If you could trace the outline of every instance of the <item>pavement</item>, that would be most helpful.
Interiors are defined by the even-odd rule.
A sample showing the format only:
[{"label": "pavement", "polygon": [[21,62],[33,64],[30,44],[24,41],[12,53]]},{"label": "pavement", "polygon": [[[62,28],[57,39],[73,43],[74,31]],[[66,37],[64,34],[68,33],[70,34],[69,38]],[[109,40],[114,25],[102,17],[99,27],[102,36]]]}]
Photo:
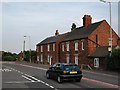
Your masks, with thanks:
[{"label": "pavement", "polygon": [[[119,75],[120,73],[120,72],[116,71],[104,70],[99,70],[95,69],[97,70],[93,69],[93,70],[84,69],[81,71],[85,71],[88,72],[86,71],[90,72],[88,71],[93,72],[104,74],[115,75]],[[37,63],[31,63],[31,65],[39,67],[41,67],[41,66],[47,69],[51,66],[49,65]],[[15,62],[23,64],[21,63],[23,63],[27,65],[29,65],[30,62],[22,61],[21,62],[17,61]]]}]

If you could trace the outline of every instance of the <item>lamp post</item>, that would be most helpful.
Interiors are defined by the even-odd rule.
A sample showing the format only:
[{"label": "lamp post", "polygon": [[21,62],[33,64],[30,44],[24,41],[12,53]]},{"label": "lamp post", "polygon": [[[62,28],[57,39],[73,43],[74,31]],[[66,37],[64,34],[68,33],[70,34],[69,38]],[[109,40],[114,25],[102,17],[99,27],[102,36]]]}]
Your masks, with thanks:
[{"label": "lamp post", "polygon": [[[23,41],[23,61],[25,58],[25,38]],[[26,36],[23,36],[24,39]]]},{"label": "lamp post", "polygon": [[112,50],[112,34],[111,21],[111,2],[103,0],[99,0],[104,3],[108,3],[109,5],[109,9],[110,21],[110,35],[109,42],[109,46],[108,51],[110,52],[110,56],[111,56]]},{"label": "lamp post", "polygon": [[[31,64],[31,48],[30,43],[31,45],[30,36],[25,36],[23,37],[28,37],[29,39],[29,61]],[[25,44],[24,45],[24,50],[25,48]],[[22,55],[25,56],[25,55],[26,54]],[[25,40],[23,41],[25,42]]]}]

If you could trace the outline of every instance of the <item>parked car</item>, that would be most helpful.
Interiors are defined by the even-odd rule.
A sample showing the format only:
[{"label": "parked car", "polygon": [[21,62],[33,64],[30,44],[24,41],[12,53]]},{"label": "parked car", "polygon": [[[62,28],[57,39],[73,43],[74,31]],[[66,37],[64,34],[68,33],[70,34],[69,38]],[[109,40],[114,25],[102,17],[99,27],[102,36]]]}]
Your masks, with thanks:
[{"label": "parked car", "polygon": [[82,77],[82,72],[78,65],[74,64],[69,63],[71,64],[65,63],[59,63],[52,65],[46,72],[46,76],[48,79],[53,78],[51,79],[56,79],[58,83],[60,83],[64,81],[65,80],[74,80],[78,82],[80,82]]}]

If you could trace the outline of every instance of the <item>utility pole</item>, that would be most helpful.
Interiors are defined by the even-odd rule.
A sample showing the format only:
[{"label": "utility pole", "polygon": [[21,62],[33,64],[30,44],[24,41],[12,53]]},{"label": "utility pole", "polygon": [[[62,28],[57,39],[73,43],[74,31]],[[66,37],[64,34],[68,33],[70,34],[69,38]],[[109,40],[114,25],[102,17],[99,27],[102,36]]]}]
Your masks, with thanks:
[{"label": "utility pole", "polygon": [[108,3],[109,5],[109,9],[110,21],[110,35],[109,42],[109,46],[108,50],[110,53],[110,57],[112,53],[112,34],[111,21],[111,2],[103,0],[99,0],[104,3]]},{"label": "utility pole", "polygon": [[[24,38],[23,44],[23,60],[25,60],[25,40]],[[25,39],[26,36],[24,36]]]}]

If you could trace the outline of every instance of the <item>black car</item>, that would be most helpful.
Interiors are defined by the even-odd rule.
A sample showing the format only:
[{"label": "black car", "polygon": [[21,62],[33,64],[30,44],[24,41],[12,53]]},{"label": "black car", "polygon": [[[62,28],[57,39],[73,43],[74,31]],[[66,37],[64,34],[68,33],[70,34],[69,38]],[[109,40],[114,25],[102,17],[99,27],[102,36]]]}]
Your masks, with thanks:
[{"label": "black car", "polygon": [[64,80],[77,80],[75,81],[80,82],[82,77],[82,72],[79,67],[79,66],[75,64],[62,63],[58,63],[53,65],[47,70],[46,75],[46,76],[48,79],[52,78],[57,80],[58,82],[59,83],[60,83]]}]

